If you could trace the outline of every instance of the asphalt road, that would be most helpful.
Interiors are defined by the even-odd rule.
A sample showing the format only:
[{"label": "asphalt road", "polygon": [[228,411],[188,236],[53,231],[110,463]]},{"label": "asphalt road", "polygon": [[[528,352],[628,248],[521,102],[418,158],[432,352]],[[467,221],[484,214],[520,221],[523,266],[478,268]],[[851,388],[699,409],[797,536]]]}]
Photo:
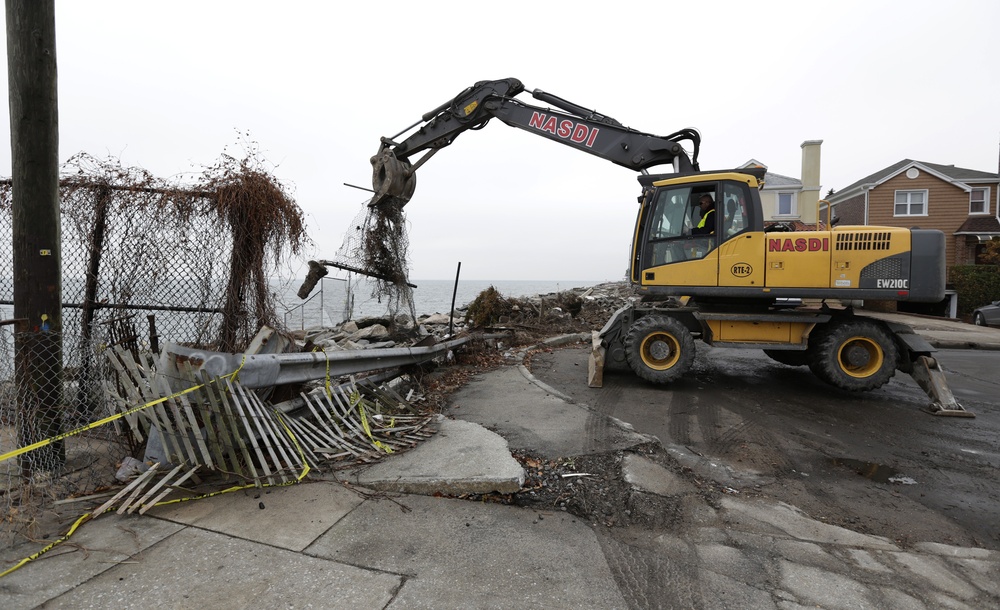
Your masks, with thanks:
[{"label": "asphalt road", "polygon": [[533,356],[530,369],[538,379],[591,408],[630,423],[639,432],[656,436],[662,443],[710,466],[706,472],[739,494],[774,498],[799,507],[817,519],[858,531],[887,537],[903,544],[927,541],[1000,550],[1000,369],[1000,351],[942,350],[937,355],[956,397],[976,419],[936,417],[921,410],[929,401],[911,377],[898,373],[885,387],[859,395],[836,389],[816,379],[806,367],[791,367],[771,361],[761,351],[714,348],[699,344],[696,362],[687,378],[667,386],[652,386],[626,371],[605,370],[603,388],[586,387],[587,348],[571,347]]}]

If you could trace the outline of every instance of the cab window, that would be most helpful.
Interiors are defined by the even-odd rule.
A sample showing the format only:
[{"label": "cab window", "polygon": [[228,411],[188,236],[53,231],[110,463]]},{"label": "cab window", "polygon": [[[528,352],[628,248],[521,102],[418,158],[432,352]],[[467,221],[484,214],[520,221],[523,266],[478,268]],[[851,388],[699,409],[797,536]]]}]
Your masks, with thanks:
[{"label": "cab window", "polygon": [[713,225],[714,233],[694,235],[691,231],[699,226],[702,216],[698,200],[707,195],[717,202],[716,184],[683,185],[659,189],[648,219],[643,261],[644,268],[688,260],[702,258],[715,246],[717,229],[720,215],[717,210],[709,219]]},{"label": "cab window", "polygon": [[747,209],[747,202],[743,185],[736,183],[725,183],[723,189],[721,210],[722,216],[722,228],[724,239],[750,229],[750,224]]}]

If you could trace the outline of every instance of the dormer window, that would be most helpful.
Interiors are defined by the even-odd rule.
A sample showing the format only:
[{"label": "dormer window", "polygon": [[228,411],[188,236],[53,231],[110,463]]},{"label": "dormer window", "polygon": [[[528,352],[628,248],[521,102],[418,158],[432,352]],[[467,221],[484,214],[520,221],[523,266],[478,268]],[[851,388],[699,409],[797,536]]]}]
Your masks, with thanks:
[{"label": "dormer window", "polygon": [[777,204],[776,209],[776,216],[793,216],[797,215],[796,197],[794,192],[788,191],[790,192],[778,192],[776,195]]},{"label": "dormer window", "polygon": [[972,188],[970,194],[970,201],[969,214],[985,214],[989,213],[988,200],[989,202],[989,188]]}]

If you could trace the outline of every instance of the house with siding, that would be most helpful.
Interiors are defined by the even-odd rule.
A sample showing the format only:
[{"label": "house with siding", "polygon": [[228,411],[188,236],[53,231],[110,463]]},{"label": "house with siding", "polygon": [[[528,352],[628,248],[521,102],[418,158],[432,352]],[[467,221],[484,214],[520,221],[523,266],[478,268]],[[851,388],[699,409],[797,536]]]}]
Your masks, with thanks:
[{"label": "house with siding", "polygon": [[984,243],[1000,236],[1000,174],[908,159],[905,159],[853,183],[828,198],[840,225],[868,225],[931,229],[938,229],[946,234],[946,265],[980,264]]}]

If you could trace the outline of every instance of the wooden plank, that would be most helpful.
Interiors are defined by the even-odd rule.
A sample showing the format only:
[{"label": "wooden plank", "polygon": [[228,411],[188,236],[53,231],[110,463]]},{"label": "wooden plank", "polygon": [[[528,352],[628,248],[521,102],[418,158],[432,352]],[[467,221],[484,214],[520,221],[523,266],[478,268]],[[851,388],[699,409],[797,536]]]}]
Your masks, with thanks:
[{"label": "wooden plank", "polygon": [[[197,430],[192,430],[187,423],[185,418],[182,414],[177,398],[168,398],[165,403],[172,417],[170,422],[172,426],[171,432],[180,440],[176,447],[184,453],[177,462],[201,463],[191,441],[192,434],[197,434]],[[164,396],[169,396],[170,392],[169,387],[164,382],[161,388]]]},{"label": "wooden plank", "polygon": [[[273,438],[263,421],[266,417],[266,414],[261,413],[247,391],[237,382],[231,382],[230,386],[238,398],[237,403],[241,406],[258,433],[258,438],[252,437],[259,445],[263,445],[271,459],[271,464],[274,468],[275,474],[280,477],[282,482],[286,482],[285,465],[278,456],[274,446]],[[261,458],[266,460],[266,455]]]},{"label": "wooden plank", "polygon": [[156,484],[149,488],[145,495],[136,501],[128,505],[124,505],[119,508],[118,514],[131,514],[141,505],[152,496],[160,489],[169,482],[171,478],[177,474],[182,469],[184,465],[180,464],[162,477]]},{"label": "wooden plank", "polygon": [[[207,372],[201,371],[201,378],[203,387],[202,391],[207,397],[208,408],[217,419],[213,425],[216,432],[217,442],[214,446],[218,449],[218,463],[227,470],[240,476],[246,476],[240,463],[238,445],[231,436],[231,423],[222,406],[221,401],[217,393],[219,381],[211,379]],[[226,476],[230,476],[227,471]]]},{"label": "wooden plank", "polygon": [[[117,406],[119,412],[127,412],[133,406],[137,406],[142,403],[131,403],[119,394],[118,387],[134,389],[133,383],[127,373],[117,360],[114,352],[110,351],[107,357],[118,379],[118,385],[105,378],[102,383],[105,392]],[[123,416],[132,432],[134,438],[137,443],[141,443],[146,439],[139,423],[139,414],[133,413]]]},{"label": "wooden plank", "polygon": [[318,445],[315,438],[294,419],[289,419],[285,421],[292,430],[299,442],[300,447],[305,455],[307,463],[313,468],[318,469],[320,464],[320,457],[313,451],[313,447]]},{"label": "wooden plank", "polygon": [[139,515],[143,514],[162,500],[165,496],[178,487],[189,478],[193,476],[200,466],[195,466],[170,485],[168,489],[164,489],[161,494],[154,498],[147,504],[143,505],[139,511]]},{"label": "wooden plank", "polygon": [[276,445],[279,451],[285,458],[287,463],[300,471],[304,465],[303,457],[296,446],[298,439],[293,437],[293,433],[290,428],[286,429],[286,424],[281,421],[280,416],[264,403],[255,392],[249,391],[249,396],[257,405],[258,409],[266,413],[267,417],[263,420],[266,426],[270,427],[276,440]]},{"label": "wooden plank", "polygon": [[[334,444],[339,444],[343,441],[343,446],[349,451],[353,453],[359,454],[361,450],[357,450],[347,440],[341,427],[337,425],[336,421],[331,413],[315,395],[311,396],[302,394],[308,408],[313,412],[317,425],[323,426],[324,431]],[[324,422],[328,422],[334,427],[331,430]],[[314,397],[317,402],[315,407],[313,401]]]},{"label": "wooden plank", "polygon": [[212,458],[209,464],[215,464],[211,467],[215,469],[229,470],[223,449],[224,445],[220,431],[216,429],[216,405],[214,398],[209,389],[209,384],[201,382],[188,361],[180,363],[179,369],[187,381],[192,385],[201,385],[200,389],[196,391],[203,415],[202,419],[207,438],[206,443]]},{"label": "wooden plank", "polygon": [[222,406],[222,411],[225,415],[225,429],[235,442],[235,446],[239,451],[238,455],[243,458],[243,463],[246,467],[240,469],[239,474],[259,481],[259,475],[255,467],[248,447],[243,438],[238,416],[234,414],[227,389],[228,380],[221,378],[213,382],[213,390],[218,392],[217,396]]},{"label": "wooden plank", "polygon": [[[355,426],[364,442],[370,447],[375,447],[376,451],[381,451],[377,439],[374,438],[374,434],[365,431],[364,427],[366,423],[367,416],[362,414],[364,400],[360,393],[355,389],[356,398],[347,396],[342,387],[337,387],[344,401],[345,409],[349,417],[353,418],[355,412],[357,412],[358,422]],[[334,397],[338,395],[335,392]],[[370,424],[368,428],[370,431]]]},{"label": "wooden plank", "polygon": [[[195,411],[195,406],[189,397],[198,395],[193,392],[192,393],[179,396],[177,399],[180,403],[180,409],[187,419],[186,423],[190,428],[195,440],[194,446],[198,451],[198,459],[189,462],[196,465],[203,465],[211,468],[213,465],[213,461],[197,418]],[[169,392],[169,387],[163,377],[160,378],[164,387]],[[193,380],[188,380],[192,386],[199,385]],[[206,419],[203,415],[202,420]]]},{"label": "wooden plank", "polygon": [[365,451],[364,447],[359,447],[352,443],[350,439],[344,436],[341,430],[333,431],[325,428],[319,428],[322,422],[315,423],[303,418],[300,422],[304,425],[314,429],[324,438],[335,446],[341,447],[346,450],[355,455],[359,455]]},{"label": "wooden plank", "polygon": [[[267,462],[267,460],[258,442],[249,418],[244,411],[241,403],[230,379],[226,379],[226,386],[229,391],[225,396],[229,397],[227,401],[238,415],[243,425],[243,429],[259,461],[259,465],[265,476],[268,482],[274,483],[271,470]],[[252,458],[248,455],[250,459],[250,466],[252,469]],[[255,474],[255,480],[260,479]]]},{"label": "wooden plank", "polygon": [[367,444],[367,436],[359,424],[354,421],[353,416],[350,398],[345,395],[343,399],[339,396],[343,395],[343,390],[338,387],[339,393],[335,391],[329,394],[323,394],[322,396],[341,422],[357,435],[357,437]]},{"label": "wooden plank", "polygon": [[[119,373],[122,384],[135,406],[146,404],[159,397],[151,394],[149,382],[133,359],[131,353],[117,345],[112,349],[117,358],[109,358],[109,360]],[[171,448],[170,439],[163,434],[164,430],[169,428],[169,421],[160,404],[135,413],[148,421],[150,426],[154,426],[160,431],[166,457],[170,459]]]},{"label": "wooden plank", "polygon": [[405,409],[411,413],[415,412],[414,407],[405,399],[389,387],[378,387],[370,383],[364,383],[365,391],[371,392],[390,408],[397,409]]},{"label": "wooden plank", "polygon": [[115,504],[121,498],[131,493],[137,488],[142,488],[148,479],[155,475],[159,467],[159,463],[155,463],[146,471],[140,475],[133,481],[92,513],[92,518],[95,518],[102,514]]},{"label": "wooden plank", "polygon": [[[162,402],[142,411],[158,429],[163,442],[165,454],[168,460],[172,459],[171,452],[178,461],[183,461],[183,456],[177,452],[180,448],[173,437],[174,432],[172,423]],[[148,366],[141,368],[133,359],[131,353],[116,345],[114,349],[133,378],[141,396],[140,404],[146,404],[158,400],[162,397],[155,391],[152,381],[144,372],[151,370]]]}]

